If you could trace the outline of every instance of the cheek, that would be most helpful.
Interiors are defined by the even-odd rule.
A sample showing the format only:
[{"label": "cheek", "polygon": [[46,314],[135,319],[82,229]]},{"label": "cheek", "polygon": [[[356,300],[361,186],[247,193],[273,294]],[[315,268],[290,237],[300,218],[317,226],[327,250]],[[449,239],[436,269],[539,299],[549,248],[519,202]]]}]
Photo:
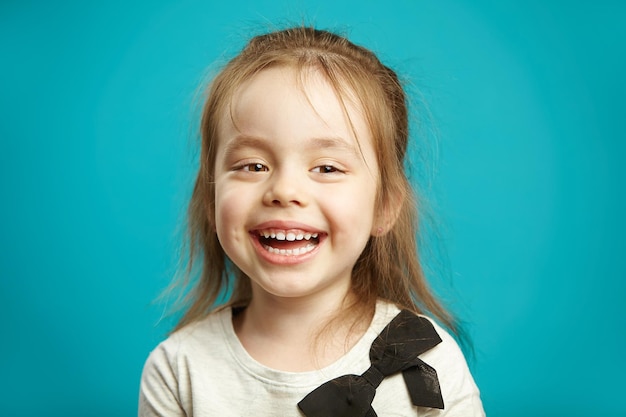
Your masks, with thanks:
[{"label": "cheek", "polygon": [[216,188],[215,199],[215,226],[218,237],[223,246],[228,244],[230,235],[236,224],[241,221],[243,206],[241,200],[236,198],[236,193]]},{"label": "cheek", "polygon": [[345,189],[331,195],[325,194],[325,208],[328,215],[340,229],[353,236],[369,236],[375,220],[375,187],[370,184],[364,184],[346,191]]}]

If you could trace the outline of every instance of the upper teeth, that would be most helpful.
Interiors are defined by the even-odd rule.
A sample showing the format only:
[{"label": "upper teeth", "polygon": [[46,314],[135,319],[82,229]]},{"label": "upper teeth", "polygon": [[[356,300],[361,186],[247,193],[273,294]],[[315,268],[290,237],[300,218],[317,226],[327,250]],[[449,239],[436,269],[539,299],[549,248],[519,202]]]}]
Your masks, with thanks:
[{"label": "upper teeth", "polygon": [[303,232],[301,231],[295,232],[291,232],[268,230],[264,230],[259,233],[266,238],[270,238],[278,240],[296,241],[305,240],[309,240],[312,238],[318,238],[318,233]]}]

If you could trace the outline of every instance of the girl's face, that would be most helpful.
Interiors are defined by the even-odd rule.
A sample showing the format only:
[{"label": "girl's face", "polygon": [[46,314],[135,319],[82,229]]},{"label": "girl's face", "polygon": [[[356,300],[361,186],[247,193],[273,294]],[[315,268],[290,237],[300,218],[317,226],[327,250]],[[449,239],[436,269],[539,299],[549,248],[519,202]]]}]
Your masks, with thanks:
[{"label": "girl's face", "polygon": [[307,72],[306,82],[298,84],[296,71],[287,67],[265,69],[240,87],[234,95],[230,113],[225,114],[220,124],[215,170],[215,224],[218,237],[226,254],[252,281],[253,299],[260,297],[334,297],[337,301],[349,291],[352,269],[376,227],[375,210],[378,170],[371,134],[358,107],[346,101],[349,119],[332,88],[320,74],[313,70]]}]

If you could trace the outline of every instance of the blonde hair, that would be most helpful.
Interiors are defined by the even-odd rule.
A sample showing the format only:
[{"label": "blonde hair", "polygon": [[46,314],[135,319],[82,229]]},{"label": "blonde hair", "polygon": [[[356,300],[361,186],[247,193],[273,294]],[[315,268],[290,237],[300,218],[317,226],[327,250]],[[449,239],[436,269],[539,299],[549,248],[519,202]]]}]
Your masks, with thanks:
[{"label": "blonde hair", "polygon": [[188,210],[187,275],[201,262],[201,270],[194,285],[186,278],[188,308],[178,323],[176,329],[205,316],[221,302],[225,300],[228,305],[245,304],[251,297],[250,279],[229,261],[218,240],[214,227],[214,165],[216,156],[218,124],[230,105],[234,92],[245,81],[266,68],[287,65],[302,74],[303,70],[314,68],[325,77],[343,103],[349,98],[356,97],[371,131],[379,169],[376,209],[378,213],[385,213],[394,220],[387,233],[371,237],[353,269],[352,286],[354,301],[349,307],[355,311],[372,313],[377,299],[382,298],[415,312],[431,314],[455,333],[457,329],[454,319],[433,294],[429,288],[419,261],[417,242],[417,210],[413,191],[403,168],[409,139],[407,100],[403,89],[395,72],[381,63],[371,51],[350,42],[346,38],[330,32],[307,27],[295,27],[254,37],[237,56],[230,61],[213,80],[202,112],[200,165]]}]

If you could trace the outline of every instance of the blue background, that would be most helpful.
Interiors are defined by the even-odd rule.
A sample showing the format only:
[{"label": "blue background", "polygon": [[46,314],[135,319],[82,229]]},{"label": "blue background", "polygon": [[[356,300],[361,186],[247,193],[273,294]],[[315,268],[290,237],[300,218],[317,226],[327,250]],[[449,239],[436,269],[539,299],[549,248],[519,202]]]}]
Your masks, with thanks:
[{"label": "blue background", "polygon": [[175,271],[178,229],[193,178],[198,88],[211,64],[234,54],[250,33],[286,23],[313,22],[322,28],[346,30],[354,41],[367,45],[421,89],[433,117],[425,132],[435,133],[439,141],[430,154],[439,162],[427,165],[435,184],[427,190],[438,219],[438,235],[448,251],[441,261],[447,274],[434,280],[438,289],[466,319],[476,350],[472,365],[489,416],[626,416],[626,404],[623,400],[626,344],[625,176],[626,16],[624,2],[521,1],[241,1],[36,2],[4,0],[0,5],[0,280],[0,312],[2,331],[0,346],[0,416],[134,416],[140,372],[146,355],[168,331],[171,320],[163,318],[164,305],[153,302]]}]

